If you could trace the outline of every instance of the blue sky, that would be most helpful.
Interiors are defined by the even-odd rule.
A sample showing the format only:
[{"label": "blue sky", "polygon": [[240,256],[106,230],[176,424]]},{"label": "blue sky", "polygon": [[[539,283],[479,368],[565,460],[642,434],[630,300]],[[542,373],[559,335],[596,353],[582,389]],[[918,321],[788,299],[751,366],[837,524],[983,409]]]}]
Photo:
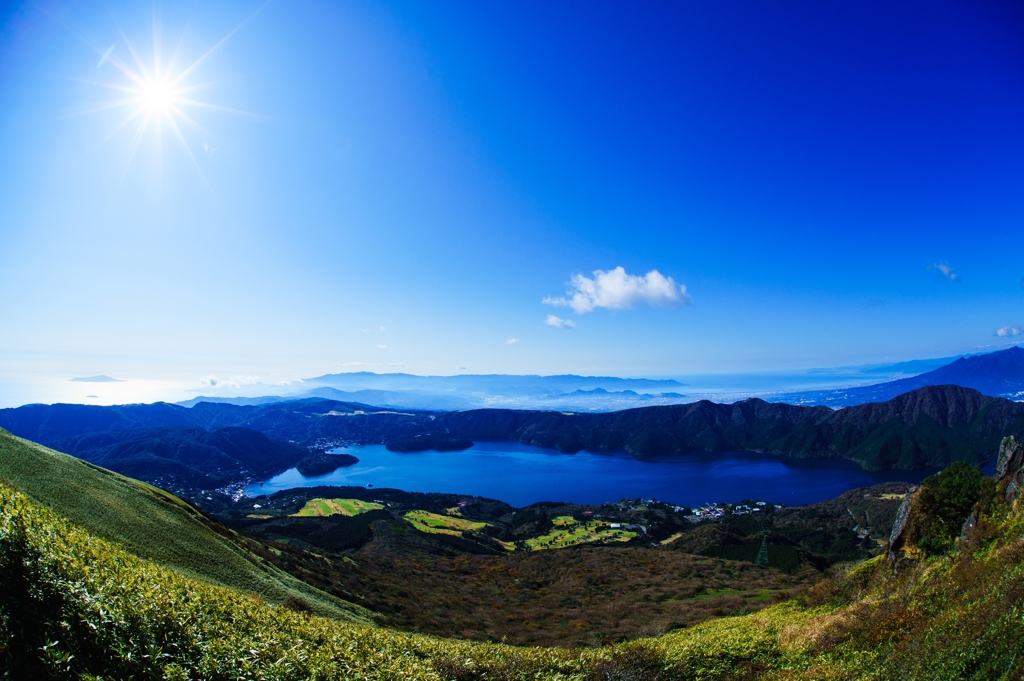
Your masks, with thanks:
[{"label": "blue sky", "polygon": [[[24,3],[0,17],[0,403],[76,398],[68,377],[106,374],[130,380],[132,400],[173,396],[208,379],[273,382],[354,369],[419,373],[593,373],[636,376],[787,370],[943,356],[1007,346],[1024,323],[1024,12],[1011,2],[671,3],[521,2]],[[155,14],[164,65],[177,50],[172,77],[231,34],[175,87],[203,86],[179,96],[221,108],[183,104],[158,127],[141,115],[117,128],[141,104],[94,110],[127,94],[109,87],[131,85],[116,63],[138,71],[128,45],[152,71]]]}]

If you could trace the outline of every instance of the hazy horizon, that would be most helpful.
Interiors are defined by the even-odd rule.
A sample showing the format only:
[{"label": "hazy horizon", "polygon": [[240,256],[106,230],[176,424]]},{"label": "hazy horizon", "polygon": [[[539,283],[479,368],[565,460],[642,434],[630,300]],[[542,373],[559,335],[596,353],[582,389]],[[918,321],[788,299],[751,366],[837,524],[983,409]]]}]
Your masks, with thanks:
[{"label": "hazy horizon", "polygon": [[[457,373],[442,375],[424,375],[398,371],[380,372],[356,369],[313,376],[303,376],[275,383],[265,382],[256,377],[228,376],[222,379],[209,375],[197,383],[189,380],[165,381],[129,379],[104,375],[67,377],[62,375],[48,377],[33,384],[0,384],[0,409],[34,403],[73,403],[107,405],[152,402],[185,402],[200,397],[230,398],[285,397],[297,396],[324,385],[313,380],[325,376],[354,376],[362,374],[384,378],[391,376],[410,376],[414,378],[464,378],[497,376],[549,378],[568,374],[485,374]],[[692,374],[669,376],[603,376],[627,380],[673,380],[680,384],[676,387],[640,390],[641,393],[657,394],[660,389],[684,393],[686,398],[677,401],[686,402],[702,399],[730,401],[751,396],[767,396],[799,391],[868,385],[928,371],[951,361],[954,357],[913,360],[921,366],[912,371],[901,363],[888,363],[778,371]],[[584,374],[583,377],[597,377],[599,374]]]}]

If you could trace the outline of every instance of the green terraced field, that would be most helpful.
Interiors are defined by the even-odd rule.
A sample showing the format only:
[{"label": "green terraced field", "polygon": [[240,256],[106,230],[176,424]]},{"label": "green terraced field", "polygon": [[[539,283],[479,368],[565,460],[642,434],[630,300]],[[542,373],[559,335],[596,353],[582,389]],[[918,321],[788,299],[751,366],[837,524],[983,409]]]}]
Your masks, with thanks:
[{"label": "green terraced field", "polygon": [[381,504],[354,499],[337,499],[315,498],[308,501],[303,508],[293,515],[297,517],[325,517],[335,515],[353,516],[373,510],[379,510],[385,507]]},{"label": "green terraced field", "polygon": [[[425,511],[408,511],[403,517],[417,529],[423,532],[435,534],[445,534],[455,536],[462,536],[463,532],[470,531],[479,531],[487,527],[489,523],[469,520],[460,517],[437,514]],[[510,542],[498,541],[504,549],[510,551],[514,550],[514,544]]]},{"label": "green terraced field", "polygon": [[597,542],[607,543],[614,542],[625,542],[637,536],[636,532],[610,528],[610,523],[596,520],[580,522],[569,516],[559,516],[551,520],[555,527],[549,533],[525,541],[530,550],[540,550],[562,548]]},{"label": "green terraced field", "polygon": [[489,523],[473,521],[462,518],[437,514],[424,511],[409,511],[403,517],[418,529],[425,532],[458,535],[465,531],[477,531],[486,527]]}]

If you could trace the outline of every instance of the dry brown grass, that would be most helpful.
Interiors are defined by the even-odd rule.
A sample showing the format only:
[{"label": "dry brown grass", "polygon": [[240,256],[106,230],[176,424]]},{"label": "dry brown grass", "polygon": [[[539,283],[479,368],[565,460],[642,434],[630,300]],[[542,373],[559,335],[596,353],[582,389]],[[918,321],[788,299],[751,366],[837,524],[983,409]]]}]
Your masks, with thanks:
[{"label": "dry brown grass", "polygon": [[405,630],[478,640],[501,641],[518,645],[586,646],[649,637],[714,618],[751,613],[791,597],[807,586],[811,578],[757,568],[751,564],[701,557],[674,551],[624,547],[586,547],[500,556],[463,555],[452,557],[365,552],[325,560],[279,545],[280,555],[267,557],[303,579],[383,614],[382,624]]}]

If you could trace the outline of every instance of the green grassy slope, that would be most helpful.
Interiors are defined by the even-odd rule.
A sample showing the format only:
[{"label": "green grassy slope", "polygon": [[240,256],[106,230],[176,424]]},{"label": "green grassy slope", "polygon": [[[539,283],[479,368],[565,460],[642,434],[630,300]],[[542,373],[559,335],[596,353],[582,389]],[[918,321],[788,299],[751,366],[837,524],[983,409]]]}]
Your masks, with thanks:
[{"label": "green grassy slope", "polygon": [[[651,639],[600,648],[580,649],[525,648],[437,638],[333,620],[268,605],[265,599],[184,576],[132,554],[126,546],[159,554],[158,539],[173,541],[174,531],[187,531],[200,550],[212,556],[217,535],[205,539],[177,502],[146,487],[4,435],[0,455],[1,473],[32,496],[0,484],[0,677],[37,679],[96,678],[168,679],[505,681],[551,679],[565,681],[684,681],[900,679],[930,681],[1021,679],[1024,672],[1024,501],[1006,502],[1006,481],[982,488],[975,530],[947,553],[906,561],[895,569],[881,556],[841,572],[814,588],[806,599],[779,604],[751,615],[714,620]],[[110,515],[149,513],[158,518],[145,527],[153,537],[134,533],[123,545],[99,538],[119,525]],[[65,505],[84,519],[73,522],[33,499],[49,496],[51,506]]]},{"label": "green grassy slope", "polygon": [[0,430],[0,479],[6,480],[35,500],[51,508],[97,537],[121,544],[132,554],[176,570],[187,576],[255,594],[271,603],[284,603],[298,598],[321,615],[368,623],[370,612],[319,591],[256,557],[244,548],[244,541],[178,498],[155,487],[102,469]]},{"label": "green grassy slope", "polygon": [[438,638],[331,620],[268,605],[253,596],[191,579],[133,556],[118,546],[95,537],[10,488],[0,487],[0,673],[14,678],[51,679],[77,678],[306,680],[511,681],[519,680],[606,681],[610,679],[656,681],[763,679],[769,681],[804,679],[1012,680],[1021,678],[1022,572],[1021,514],[1015,512],[981,550],[932,560],[894,580],[881,556],[826,584],[815,601],[782,603],[752,615],[715,620],[652,639],[594,649],[523,648]]}]

